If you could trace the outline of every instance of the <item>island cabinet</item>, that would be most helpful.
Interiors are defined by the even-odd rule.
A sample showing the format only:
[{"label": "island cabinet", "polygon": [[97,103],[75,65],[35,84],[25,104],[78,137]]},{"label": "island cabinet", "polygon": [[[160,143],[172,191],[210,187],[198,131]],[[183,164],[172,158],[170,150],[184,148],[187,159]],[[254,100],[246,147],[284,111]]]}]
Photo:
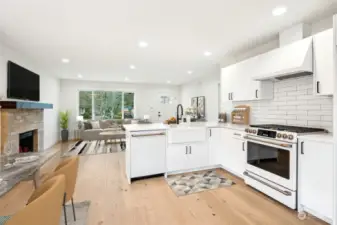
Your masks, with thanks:
[{"label": "island cabinet", "polygon": [[310,139],[306,138],[299,138],[298,147],[298,208],[299,212],[307,212],[329,223],[332,223],[333,213],[333,181],[334,177],[333,172],[334,168],[333,163],[333,149],[332,136],[331,141]]}]

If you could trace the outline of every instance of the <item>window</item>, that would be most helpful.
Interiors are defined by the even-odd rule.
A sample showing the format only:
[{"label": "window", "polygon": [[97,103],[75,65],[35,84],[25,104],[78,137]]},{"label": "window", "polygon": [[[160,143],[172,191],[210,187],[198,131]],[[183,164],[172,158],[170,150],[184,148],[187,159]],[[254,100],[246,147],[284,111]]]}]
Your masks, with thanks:
[{"label": "window", "polygon": [[92,92],[84,91],[80,91],[79,96],[79,114],[83,116],[83,118],[87,120],[88,119],[92,119]]},{"label": "window", "polygon": [[124,118],[134,118],[134,113],[133,115],[134,109],[134,93],[124,93],[124,101],[123,112]]},{"label": "window", "polygon": [[83,116],[83,118],[87,120],[90,119],[97,119],[95,120],[104,119],[115,119],[134,118],[134,93],[126,92],[99,91],[79,91],[79,114]]}]

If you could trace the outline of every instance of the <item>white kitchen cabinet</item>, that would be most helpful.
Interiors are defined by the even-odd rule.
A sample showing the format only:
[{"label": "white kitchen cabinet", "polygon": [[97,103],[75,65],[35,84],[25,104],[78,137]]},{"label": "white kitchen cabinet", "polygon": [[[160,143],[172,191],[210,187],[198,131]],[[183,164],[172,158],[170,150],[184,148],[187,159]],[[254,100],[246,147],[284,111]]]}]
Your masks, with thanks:
[{"label": "white kitchen cabinet", "polygon": [[250,80],[249,89],[248,88],[249,94],[249,99],[246,100],[262,100],[273,99],[274,95],[274,85],[272,81],[258,81]]},{"label": "white kitchen cabinet", "polygon": [[184,144],[170,144],[167,149],[166,159],[167,163],[167,170],[170,171],[174,171],[183,170],[187,168],[188,167],[188,163],[187,156],[189,149],[188,151],[188,146]]},{"label": "white kitchen cabinet", "polygon": [[313,49],[314,55],[313,53],[314,59],[313,61],[314,65],[314,94],[317,95],[332,95],[334,86],[332,81],[333,79],[334,68],[333,55],[333,29],[330,29],[319,33],[313,36]]},{"label": "white kitchen cabinet", "polygon": [[232,158],[230,165],[230,168],[234,174],[239,176],[242,177],[245,170],[246,158],[246,147],[245,142],[240,133],[240,136],[236,136],[234,135],[232,136],[230,153]]},{"label": "white kitchen cabinet", "polygon": [[187,156],[188,164],[187,169],[201,168],[209,165],[209,152],[207,144],[207,142],[203,142],[199,143],[191,143],[189,146],[189,153]]},{"label": "white kitchen cabinet", "polygon": [[333,144],[332,143],[303,139],[299,139],[298,154],[299,158],[298,165],[298,210],[308,212],[328,222],[332,222],[333,214]]},{"label": "white kitchen cabinet", "polygon": [[230,164],[232,159],[231,156],[230,149],[232,148],[232,144],[231,139],[233,134],[233,130],[222,128],[221,131],[221,142],[222,148],[220,154],[220,164],[226,169],[228,169],[229,165]]},{"label": "white kitchen cabinet", "polygon": [[258,71],[258,67],[259,63],[258,61],[259,57],[254,57],[244,61],[234,64],[222,69],[221,80],[222,102],[225,105],[230,105],[232,101],[247,101],[252,100],[273,99],[273,81],[256,81],[252,79],[252,75]]},{"label": "white kitchen cabinet", "polygon": [[231,104],[232,98],[232,94],[235,88],[233,85],[237,85],[236,84],[235,80],[236,78],[235,74],[237,74],[236,69],[237,65],[235,64],[234,64],[222,69],[221,80],[221,99],[222,103],[227,103]]},{"label": "white kitchen cabinet", "polygon": [[192,142],[194,143],[176,144],[169,144],[166,156],[168,173],[169,172],[195,169],[207,166],[209,165],[209,159],[207,142]]},{"label": "white kitchen cabinet", "polygon": [[245,169],[246,157],[246,149],[245,142],[243,138],[244,133],[239,131],[227,129],[223,128],[221,133],[222,139],[222,143],[221,160],[221,164],[223,168],[232,173],[238,176],[243,177],[243,173]]},{"label": "white kitchen cabinet", "polygon": [[209,159],[210,165],[219,165],[221,164],[221,160],[223,148],[224,147],[222,143],[222,132],[221,132],[223,128],[211,128],[208,130],[209,138]]}]

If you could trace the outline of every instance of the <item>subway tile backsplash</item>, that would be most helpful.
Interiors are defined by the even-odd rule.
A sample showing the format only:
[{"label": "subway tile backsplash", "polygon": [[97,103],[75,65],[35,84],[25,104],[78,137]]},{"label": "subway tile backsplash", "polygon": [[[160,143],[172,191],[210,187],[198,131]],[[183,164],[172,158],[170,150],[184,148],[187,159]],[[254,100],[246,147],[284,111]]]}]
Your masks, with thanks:
[{"label": "subway tile backsplash", "polygon": [[272,100],[249,101],[245,102],[233,102],[233,106],[245,104],[251,106],[251,115],[250,122],[251,124],[274,123],[298,126],[320,127],[332,131],[333,123],[333,100],[332,96],[317,96],[313,95],[313,77],[311,76],[288,79],[274,82],[274,99]]}]

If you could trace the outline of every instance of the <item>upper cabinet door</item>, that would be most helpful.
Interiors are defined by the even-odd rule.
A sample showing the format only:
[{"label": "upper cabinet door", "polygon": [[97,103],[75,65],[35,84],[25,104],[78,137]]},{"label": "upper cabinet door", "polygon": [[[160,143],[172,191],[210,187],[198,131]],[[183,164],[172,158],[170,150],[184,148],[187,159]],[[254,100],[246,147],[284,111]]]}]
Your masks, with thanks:
[{"label": "upper cabinet door", "polygon": [[333,70],[334,72],[333,63],[333,28],[328,30],[324,31],[313,36],[314,70],[314,94],[319,95],[333,95]]},{"label": "upper cabinet door", "polygon": [[234,64],[222,69],[221,80],[221,98],[222,103],[231,102],[232,100],[232,93],[234,90],[235,89],[233,85],[236,83],[235,80],[235,79],[237,72],[237,64]]},{"label": "upper cabinet door", "polygon": [[259,57],[254,57],[241,62],[222,69],[221,88],[222,94],[223,104],[228,104],[228,101],[247,101],[251,100],[272,99],[273,97],[273,81],[256,81],[252,79],[252,75],[257,74],[259,70],[260,61],[259,63]]},{"label": "upper cabinet door", "polygon": [[244,74],[242,75],[244,78],[244,87],[245,87],[247,91],[245,91],[246,94],[242,100],[256,100],[269,99],[273,99],[273,82],[271,81],[256,81],[252,79],[253,74],[257,74],[260,69],[259,66],[262,66],[259,60],[261,59],[257,56],[244,61],[245,62],[241,65],[244,67]]}]

